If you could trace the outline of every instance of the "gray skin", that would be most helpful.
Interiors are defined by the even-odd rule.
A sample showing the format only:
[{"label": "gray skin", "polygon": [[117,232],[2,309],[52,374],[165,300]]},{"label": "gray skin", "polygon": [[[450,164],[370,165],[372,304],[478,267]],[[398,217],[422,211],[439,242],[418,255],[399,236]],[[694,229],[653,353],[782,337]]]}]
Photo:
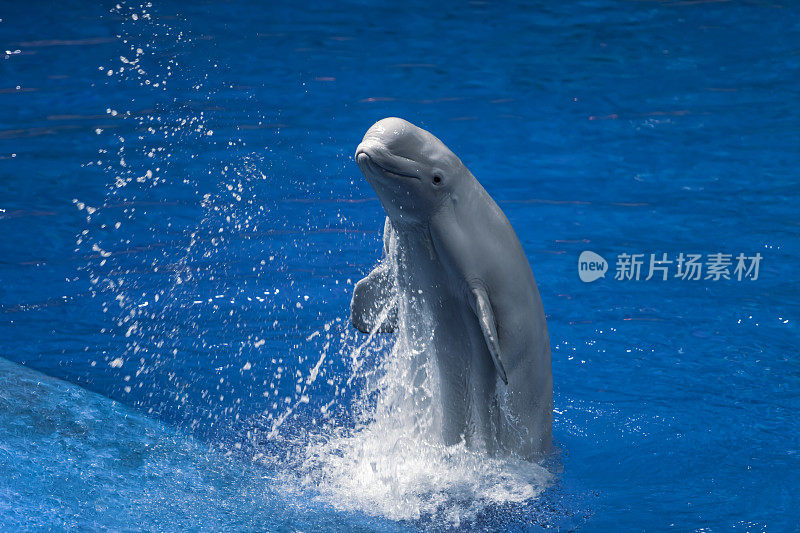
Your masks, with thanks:
[{"label": "gray skin", "polygon": [[[420,312],[420,306],[401,304],[420,293],[433,328],[432,343],[439,369],[443,440],[448,446],[464,440],[468,447],[493,453],[512,454],[531,460],[550,450],[552,429],[552,379],[549,337],[540,295],[525,253],[506,216],[457,156],[432,134],[404,120],[392,117],[379,121],[368,130],[356,151],[357,164],[379,198],[387,215],[384,231],[384,259],[368,276],[356,284],[351,305],[351,322],[362,332],[392,332],[397,323],[398,305],[408,313]],[[390,258],[392,246],[399,251]],[[412,323],[421,317],[410,317]]]}]

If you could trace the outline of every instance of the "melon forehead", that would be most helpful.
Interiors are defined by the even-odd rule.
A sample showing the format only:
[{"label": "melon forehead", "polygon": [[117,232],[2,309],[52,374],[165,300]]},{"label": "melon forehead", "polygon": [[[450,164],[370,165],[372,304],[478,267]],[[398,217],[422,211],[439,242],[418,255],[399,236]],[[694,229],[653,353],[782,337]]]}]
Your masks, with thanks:
[{"label": "melon forehead", "polygon": [[367,132],[366,136],[378,137],[387,139],[400,137],[414,133],[414,130],[420,130],[411,123],[403,119],[396,117],[389,117],[380,120],[371,126]]},{"label": "melon forehead", "polygon": [[396,117],[388,117],[377,122],[370,127],[364,137],[364,141],[377,141],[394,155],[404,157],[418,161],[434,160],[451,153],[446,146],[437,138],[425,130],[403,119]]}]

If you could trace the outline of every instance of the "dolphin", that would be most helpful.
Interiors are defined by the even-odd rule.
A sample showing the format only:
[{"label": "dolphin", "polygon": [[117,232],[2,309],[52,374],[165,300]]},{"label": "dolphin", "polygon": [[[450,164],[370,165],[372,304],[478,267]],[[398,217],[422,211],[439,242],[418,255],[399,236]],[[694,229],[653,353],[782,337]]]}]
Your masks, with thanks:
[{"label": "dolphin", "polygon": [[[550,342],[540,295],[529,263],[520,242],[506,216],[460,159],[432,134],[400,118],[390,117],[371,125],[355,152],[356,163],[380,200],[387,216],[384,224],[383,257],[375,269],[355,286],[351,304],[351,322],[358,330],[369,333],[394,331],[398,326],[399,309],[426,316],[409,316],[410,324],[427,320],[431,328],[431,341],[439,376],[442,440],[448,446],[464,441],[469,448],[534,460],[551,448],[553,402]],[[404,305],[413,300],[425,305]]]}]

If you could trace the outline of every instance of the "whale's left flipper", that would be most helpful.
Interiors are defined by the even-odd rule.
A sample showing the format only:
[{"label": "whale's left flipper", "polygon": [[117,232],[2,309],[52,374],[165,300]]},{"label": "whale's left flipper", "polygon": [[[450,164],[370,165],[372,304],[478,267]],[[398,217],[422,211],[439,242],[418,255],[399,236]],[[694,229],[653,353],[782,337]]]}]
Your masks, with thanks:
[{"label": "whale's left flipper", "polygon": [[496,329],[495,318],[487,292],[483,287],[478,286],[471,288],[471,292],[474,297],[474,308],[479,321],[482,332],[496,369],[500,377],[507,386],[508,380],[501,356],[501,352]]}]

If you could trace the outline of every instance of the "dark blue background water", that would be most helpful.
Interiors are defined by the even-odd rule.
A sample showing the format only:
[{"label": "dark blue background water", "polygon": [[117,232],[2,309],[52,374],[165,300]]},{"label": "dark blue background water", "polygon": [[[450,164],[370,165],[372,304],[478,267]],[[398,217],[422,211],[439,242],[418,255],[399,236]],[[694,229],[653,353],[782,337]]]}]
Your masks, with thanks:
[{"label": "dark blue background water", "polygon": [[[327,323],[344,332],[351,287],[377,260],[383,212],[352,160],[352,152],[369,125],[383,116],[399,115],[432,131],[457,153],[503,208],[527,251],[542,294],[553,350],[559,482],[546,493],[545,504],[487,513],[473,527],[518,529],[535,522],[590,530],[632,529],[793,530],[798,522],[800,368],[796,359],[798,308],[796,264],[800,259],[798,208],[800,61],[800,10],[796,3],[742,2],[398,3],[340,3],[329,7],[293,2],[157,2],[148,6],[35,1],[3,4],[0,15],[0,149],[0,356],[101,393],[217,445],[237,442],[267,414],[280,415],[285,396],[296,401],[294,371],[305,375],[320,356],[320,338],[305,340]],[[758,280],[617,281],[611,276],[586,285],[577,276],[577,257],[583,249],[598,252],[612,263],[618,253],[762,253]],[[321,379],[287,424],[287,432],[312,427],[315,409],[335,398]],[[328,357],[325,378],[346,374],[346,362]],[[351,389],[334,403],[346,422]]]}]

